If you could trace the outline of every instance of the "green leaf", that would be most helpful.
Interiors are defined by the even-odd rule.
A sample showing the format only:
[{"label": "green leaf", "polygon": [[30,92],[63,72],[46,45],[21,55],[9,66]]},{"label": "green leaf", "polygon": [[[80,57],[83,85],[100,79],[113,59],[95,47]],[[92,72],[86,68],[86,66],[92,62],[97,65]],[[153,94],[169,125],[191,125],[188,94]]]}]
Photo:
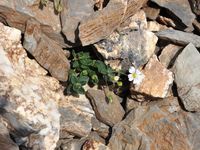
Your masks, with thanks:
[{"label": "green leaf", "polygon": [[123,84],[121,81],[118,81],[117,84],[120,88]]},{"label": "green leaf", "polygon": [[79,59],[86,59],[90,58],[90,56],[88,52],[80,52],[77,54]]},{"label": "green leaf", "polygon": [[72,84],[76,84],[78,81],[78,77],[74,75],[73,74],[70,78],[70,80]]},{"label": "green leaf", "polygon": [[83,70],[80,75],[83,76],[87,76],[88,75],[88,71],[87,70]]},{"label": "green leaf", "polygon": [[85,76],[81,76],[78,78],[78,82],[82,85],[84,85],[88,83],[89,79],[89,77]]},{"label": "green leaf", "polygon": [[80,63],[87,66],[91,66],[93,63],[94,62],[90,59],[82,59],[81,58]]},{"label": "green leaf", "polygon": [[97,68],[99,73],[103,74],[107,74],[107,67],[104,63],[104,62],[97,60],[95,64],[95,65]]},{"label": "green leaf", "polygon": [[72,88],[75,93],[80,94],[84,94],[85,92],[85,91],[80,83],[75,83],[77,84],[74,84]]},{"label": "green leaf", "polygon": [[72,64],[72,67],[75,68],[79,68],[80,66],[78,61],[74,61]]},{"label": "green leaf", "polygon": [[76,51],[72,50],[72,54],[73,58],[76,58],[77,57],[75,52]]},{"label": "green leaf", "polygon": [[97,75],[95,73],[94,76],[93,74],[91,78],[92,80],[93,85],[94,84],[98,84],[99,80]]},{"label": "green leaf", "polygon": [[63,8],[61,1],[62,0],[54,0],[54,6],[57,12],[61,12]]}]

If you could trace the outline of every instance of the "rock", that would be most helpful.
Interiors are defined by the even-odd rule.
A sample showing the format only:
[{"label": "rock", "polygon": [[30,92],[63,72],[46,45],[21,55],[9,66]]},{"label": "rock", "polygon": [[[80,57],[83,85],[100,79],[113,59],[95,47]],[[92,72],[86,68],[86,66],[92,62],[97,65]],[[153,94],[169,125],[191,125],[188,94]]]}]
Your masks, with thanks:
[{"label": "rock", "polygon": [[68,141],[67,142],[62,144],[60,148],[62,150],[81,150],[82,148],[82,146],[86,140],[85,138],[81,139],[70,139],[72,140]]},{"label": "rock", "polygon": [[[171,1],[165,0],[152,0],[150,1],[154,2],[160,6],[166,8],[168,10],[180,20],[177,21],[180,21],[185,25],[189,27],[190,26],[192,26],[192,23],[195,18],[195,16],[192,12],[190,6],[190,2],[189,4],[188,0],[175,0]],[[175,19],[177,19],[176,17]]]},{"label": "rock", "polygon": [[65,54],[60,46],[55,42],[46,36],[42,31],[40,24],[34,20],[28,20],[27,23],[26,30],[24,36],[24,40],[23,45],[26,50],[31,53],[40,64],[42,66],[49,71],[51,75],[61,81],[67,81],[68,77],[68,72],[70,68],[70,66],[69,62],[66,57]]},{"label": "rock", "polygon": [[191,7],[193,11],[196,15],[200,15],[200,1],[198,0],[189,0],[189,1],[191,5]]},{"label": "rock", "polygon": [[168,45],[164,47],[159,57],[160,62],[167,68],[170,68],[173,64],[175,60],[175,59],[182,48],[181,46],[176,45],[172,44],[168,44]]},{"label": "rock", "polygon": [[94,140],[89,140],[85,142],[83,146],[82,150],[111,150],[111,149],[102,143],[100,142],[98,142]]},{"label": "rock", "polygon": [[186,46],[176,60],[173,68],[175,76],[175,81],[177,85],[178,93],[183,103],[186,110],[191,111],[199,111],[200,109],[200,93],[199,95],[200,87],[200,79],[199,77],[200,73],[200,69],[199,65],[200,61],[200,54],[193,44],[192,45],[191,43]]},{"label": "rock", "polygon": [[158,22],[167,26],[171,27],[176,28],[176,22],[175,24],[174,20],[171,19],[163,16],[158,16],[158,19],[157,17]]},{"label": "rock", "polygon": [[32,18],[38,21],[41,25],[42,30],[47,36],[55,41],[61,45],[65,47],[67,46],[61,34],[60,35],[61,29],[61,27],[59,15],[55,14],[54,9],[53,3],[51,2],[50,2],[42,9],[39,8],[40,4],[40,0],[28,0],[30,1],[24,0],[17,0],[13,1],[1,0],[0,5],[0,18],[2,18],[8,25],[16,28],[20,30],[24,33],[25,32],[26,22],[31,18]]},{"label": "rock", "polygon": [[100,11],[97,11],[88,17],[81,21],[79,28],[79,37],[80,41],[83,46],[95,43],[101,40],[106,38],[108,36],[123,22],[127,19],[135,14],[147,1],[148,0],[134,0],[124,1],[114,0],[110,0],[106,7]]},{"label": "rock", "polygon": [[94,8],[94,2],[93,0],[89,0],[85,1],[79,0],[78,2],[73,0],[67,0],[69,1],[64,1],[64,8],[62,12],[61,13],[62,30],[62,31],[66,37],[67,41],[74,44],[77,42],[80,42],[77,40],[80,40],[78,35],[79,29],[78,30],[81,21],[85,18],[91,15],[94,11],[93,6]]},{"label": "rock", "polygon": [[160,11],[160,9],[158,8],[148,7],[144,7],[143,9],[148,19],[152,20],[156,20],[159,15]]},{"label": "rock", "polygon": [[22,142],[22,140],[29,136],[29,140],[27,144],[32,148],[35,146],[39,147],[39,149],[43,149],[54,150],[54,149],[59,138],[60,123],[60,114],[57,108],[60,97],[59,91],[60,87],[59,82],[54,78],[46,76],[47,72],[38,65],[35,60],[29,59],[25,51],[20,43],[21,37],[21,32],[18,30],[13,28],[7,27],[0,23],[0,86],[1,108],[1,114],[4,118],[11,129],[14,138],[20,145],[20,137]]},{"label": "rock", "polygon": [[199,136],[200,128],[200,118],[198,113],[188,113],[181,110],[179,106],[178,100],[175,98],[171,98],[169,99],[161,100],[160,102],[156,102],[147,106],[141,106],[131,111],[123,121],[119,123],[114,126],[112,135],[108,145],[110,149],[125,150],[139,150],[137,149],[144,150],[170,150],[174,149],[179,150],[195,150],[199,148],[199,144],[200,140]]},{"label": "rock", "polygon": [[196,18],[193,23],[194,26],[196,30],[200,33],[200,24],[197,20]]},{"label": "rock", "polygon": [[106,125],[95,118],[92,118],[92,130],[98,133],[101,137],[106,138],[109,136],[109,131],[110,133],[109,129],[110,131],[109,126]]},{"label": "rock", "polygon": [[146,101],[142,102],[137,101],[132,99],[128,97],[126,101],[126,111],[127,113],[131,111],[133,109],[135,109],[139,107],[148,104],[146,103],[150,103]]},{"label": "rock", "polygon": [[147,27],[148,25],[147,29],[148,31],[155,32],[163,30],[168,29],[168,27],[164,25],[162,25],[154,21],[148,21]]},{"label": "rock", "polygon": [[80,95],[79,97],[69,96],[67,96],[61,100],[59,106],[59,110],[61,114],[61,131],[70,133],[79,137],[83,137],[88,135],[91,131],[92,127],[92,121],[95,117],[94,111],[93,110],[90,104],[90,101],[84,96],[86,95]]},{"label": "rock", "polygon": [[[142,72],[144,75],[145,76],[141,83],[137,85],[132,85],[130,90],[131,92],[131,97],[139,101],[149,100],[148,96],[156,98],[164,98],[167,96],[168,90],[173,81],[173,76],[172,72],[168,70],[160,63],[155,55],[149,60]],[[158,81],[159,79],[159,83]]]},{"label": "rock", "polygon": [[104,91],[98,90],[89,89],[86,94],[90,100],[93,108],[95,112],[97,119],[110,126],[112,126],[117,123],[121,121],[125,113],[122,107],[119,102],[118,97],[114,94],[110,92],[110,93],[112,96],[112,102],[107,102],[106,97]]},{"label": "rock", "polygon": [[0,126],[0,146],[2,150],[19,150],[18,146],[12,141],[9,135],[9,132],[5,125],[4,125],[2,120],[1,119]]},{"label": "rock", "polygon": [[[107,59],[107,64],[112,63],[111,66],[113,66],[112,60],[116,60],[114,61],[120,60],[120,63],[117,68],[120,68],[124,70],[128,70],[130,65],[134,64],[134,65],[138,67],[144,65],[154,53],[156,45],[158,38],[151,32],[146,30],[147,26],[146,17],[143,15],[145,15],[143,11],[142,10],[139,14],[140,17],[134,16],[133,17],[127,28],[121,29],[120,32],[115,32],[111,34],[108,38],[97,43],[95,46],[98,52],[106,59]],[[112,67],[115,68],[117,67]]]},{"label": "rock", "polygon": [[188,33],[176,30],[164,30],[162,31],[161,31],[156,34],[160,39],[172,41],[172,42],[183,45],[188,45],[186,44],[192,43],[195,47],[199,48],[200,46],[200,36],[190,33]]}]

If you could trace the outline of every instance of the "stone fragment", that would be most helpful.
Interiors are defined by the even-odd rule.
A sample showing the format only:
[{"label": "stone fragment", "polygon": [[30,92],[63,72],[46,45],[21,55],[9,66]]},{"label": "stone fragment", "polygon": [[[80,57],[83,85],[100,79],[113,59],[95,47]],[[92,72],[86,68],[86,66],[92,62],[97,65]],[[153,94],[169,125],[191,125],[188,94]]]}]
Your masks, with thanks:
[{"label": "stone fragment", "polygon": [[98,142],[94,140],[87,140],[84,144],[82,148],[82,150],[111,150],[111,149],[102,143],[100,142]]},{"label": "stone fragment", "polygon": [[71,96],[67,96],[59,102],[59,110],[61,114],[61,131],[63,132],[67,132],[77,136],[82,137],[86,136],[91,132],[92,126],[92,120],[95,119],[95,115],[93,110],[90,104],[90,101],[84,96],[86,95],[81,95],[78,97]]},{"label": "stone fragment", "polygon": [[168,29],[168,27],[164,25],[162,25],[154,21],[148,21],[147,26],[148,26],[147,29],[148,31],[155,32],[163,30]]},{"label": "stone fragment", "polygon": [[123,121],[119,123],[114,126],[111,138],[108,145],[111,149],[116,150],[114,149],[121,150],[139,150],[137,149],[144,150],[170,150],[174,149],[179,150],[194,150],[199,149],[200,138],[198,133],[200,132],[200,120],[199,113],[190,113],[182,111],[179,106],[178,100],[175,98],[171,98],[152,103],[147,106],[141,106],[131,111]]},{"label": "stone fragment", "polygon": [[160,9],[158,8],[148,7],[144,7],[143,9],[148,19],[152,20],[156,20],[159,15],[160,11]]},{"label": "stone fragment", "polygon": [[117,123],[121,121],[125,113],[120,103],[119,102],[118,97],[113,93],[109,93],[112,94],[112,102],[108,102],[105,95],[104,91],[98,90],[89,89],[86,94],[90,100],[93,108],[95,112],[97,119],[106,124],[110,126],[112,126]]},{"label": "stone fragment", "polygon": [[163,16],[159,16],[157,20],[158,20],[158,22],[167,26],[175,28],[176,26],[175,22],[171,19]]},{"label": "stone fragment", "polygon": [[155,55],[153,55],[153,56],[146,65],[142,72],[144,75],[145,76],[141,83],[138,85],[132,85],[130,90],[131,92],[131,97],[139,101],[149,100],[148,99],[148,97],[163,98],[167,96],[168,90],[173,81],[173,76],[172,72],[168,70],[160,63]]},{"label": "stone fragment", "polygon": [[24,33],[25,32],[26,22],[31,18],[32,18],[38,21],[41,25],[42,30],[47,36],[55,41],[61,45],[65,47],[67,46],[61,34],[60,35],[61,29],[61,27],[59,15],[55,14],[54,9],[53,3],[52,2],[48,2],[46,6],[41,9],[39,8],[40,4],[40,0],[14,0],[16,1],[1,0],[0,3],[0,18],[2,18],[8,25],[16,28],[20,30]]},{"label": "stone fragment", "polygon": [[0,89],[1,111],[3,117],[6,121],[10,128],[12,132],[13,138],[20,144],[20,139],[23,141],[29,135],[29,141],[26,141],[30,148],[36,146],[40,149],[45,150],[54,150],[57,142],[59,138],[60,122],[60,114],[57,109],[58,103],[61,97],[59,93],[61,93],[60,88],[59,82],[54,78],[46,76],[47,72],[38,65],[35,60],[28,59],[26,52],[23,48],[20,42],[21,38],[21,32],[18,30],[13,28],[7,27],[0,23]]},{"label": "stone fragment", "polygon": [[0,126],[0,148],[3,150],[19,150],[19,148],[11,139],[9,135],[9,132],[6,126],[4,125],[2,120],[1,119]]},{"label": "stone fragment", "polygon": [[61,81],[67,81],[68,77],[68,72],[70,68],[70,65],[68,60],[65,55],[65,54],[60,46],[55,42],[46,36],[42,31],[40,24],[36,21],[31,19],[32,20],[28,20],[27,23],[26,30],[24,36],[24,40],[23,45],[26,50],[32,54],[39,63],[42,66],[49,71],[51,75]]},{"label": "stone fragment", "polygon": [[200,33],[200,23],[199,20],[198,22],[196,18],[193,23],[194,26],[196,30]]},{"label": "stone fragment", "polygon": [[182,47],[177,45],[171,44],[169,44],[165,47],[164,47],[159,57],[160,62],[167,68],[170,68],[173,64],[175,60],[175,59],[182,48]]},{"label": "stone fragment", "polygon": [[64,1],[63,6],[64,4],[64,8],[62,12],[61,13],[62,30],[68,42],[74,44],[77,42],[81,42],[79,40],[78,29],[81,21],[85,18],[91,15],[94,11],[94,1],[92,0],[83,0],[85,1],[80,0],[76,1],[72,0],[66,0],[68,1]]},{"label": "stone fragment", "polygon": [[200,69],[199,65],[200,61],[200,54],[193,44],[192,45],[191,43],[186,46],[176,60],[173,68],[175,76],[175,81],[177,85],[178,93],[183,103],[186,110],[191,111],[200,111],[200,77],[199,79],[200,73]]},{"label": "stone fragment", "polygon": [[195,16],[192,12],[190,6],[190,4],[188,0],[175,0],[171,1],[167,0],[152,0],[150,1],[154,2],[160,6],[166,8],[168,10],[180,20],[177,21],[182,21],[180,22],[187,26],[192,26],[192,23],[195,18]]},{"label": "stone fragment", "polygon": [[92,130],[98,133],[101,137],[106,138],[109,136],[109,126],[106,125],[95,118],[92,118]]},{"label": "stone fragment", "polygon": [[200,36],[190,33],[188,33],[176,30],[172,30],[168,29],[170,30],[163,30],[159,32],[156,34],[160,39],[172,41],[172,42],[183,45],[188,45],[186,44],[192,43],[195,47],[199,48],[200,46]]}]

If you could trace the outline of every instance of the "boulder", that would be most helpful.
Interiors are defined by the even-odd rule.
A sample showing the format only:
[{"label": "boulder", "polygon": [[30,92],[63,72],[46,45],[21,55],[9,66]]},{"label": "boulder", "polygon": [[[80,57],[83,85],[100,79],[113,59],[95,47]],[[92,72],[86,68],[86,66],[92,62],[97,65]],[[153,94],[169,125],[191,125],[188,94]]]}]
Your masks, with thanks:
[{"label": "boulder", "polygon": [[90,100],[93,108],[95,112],[97,119],[106,124],[110,126],[112,126],[117,123],[121,121],[125,113],[120,103],[118,98],[115,94],[110,92],[110,94],[113,100],[111,101],[113,102],[108,102],[104,91],[101,90],[97,90],[89,89],[86,94]]},{"label": "boulder", "polygon": [[160,63],[155,55],[153,55],[153,56],[145,66],[145,67],[142,71],[142,72],[144,75],[145,76],[141,83],[137,85],[132,85],[130,89],[131,93],[131,97],[136,100],[141,101],[150,100],[153,98],[151,97],[158,98],[164,98],[167,96],[169,88],[173,81],[173,76],[172,72],[168,70]]},{"label": "boulder", "polygon": [[[26,52],[23,48],[20,42],[21,38],[21,33],[19,30],[5,26],[0,23],[0,88],[1,110],[1,114],[8,124],[9,128],[12,132],[13,137],[18,144],[27,143],[31,148],[38,147],[39,149],[43,149],[54,150],[57,142],[59,138],[60,123],[60,114],[58,111],[58,102],[60,98],[59,90],[60,88],[59,82],[54,78],[46,76],[47,72],[38,65],[35,60],[28,59]],[[28,135],[30,140],[24,141]]]},{"label": "boulder", "polygon": [[199,122],[200,124],[200,118],[198,113],[189,113],[185,112],[180,109],[179,104],[177,98],[171,98],[169,99],[162,100],[158,102],[153,102],[146,106],[141,106],[131,111],[123,121],[119,123],[114,126],[111,138],[110,138],[108,146],[112,149],[123,150],[148,150],[146,149],[153,150],[170,150],[174,149],[179,150],[195,150],[199,148],[200,136],[199,138],[200,127]]},{"label": "boulder", "polygon": [[193,44],[190,43],[185,47],[176,60],[174,65],[173,69],[175,76],[175,81],[177,85],[178,93],[183,104],[186,110],[191,111],[200,111],[200,77],[199,79],[200,73],[200,69],[199,65],[200,61],[200,55],[199,51],[195,48]]}]

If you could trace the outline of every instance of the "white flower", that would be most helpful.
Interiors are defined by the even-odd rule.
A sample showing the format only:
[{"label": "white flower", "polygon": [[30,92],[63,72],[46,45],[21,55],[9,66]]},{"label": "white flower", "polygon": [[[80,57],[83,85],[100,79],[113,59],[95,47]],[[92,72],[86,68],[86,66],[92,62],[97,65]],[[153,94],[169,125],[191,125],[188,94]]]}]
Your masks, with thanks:
[{"label": "white flower", "polygon": [[137,69],[135,69],[132,65],[129,69],[129,73],[131,74],[128,75],[129,81],[133,81],[134,82],[132,83],[137,85],[141,83],[144,77],[144,75]]},{"label": "white flower", "polygon": [[119,76],[114,76],[113,80],[116,82],[119,80]]}]

